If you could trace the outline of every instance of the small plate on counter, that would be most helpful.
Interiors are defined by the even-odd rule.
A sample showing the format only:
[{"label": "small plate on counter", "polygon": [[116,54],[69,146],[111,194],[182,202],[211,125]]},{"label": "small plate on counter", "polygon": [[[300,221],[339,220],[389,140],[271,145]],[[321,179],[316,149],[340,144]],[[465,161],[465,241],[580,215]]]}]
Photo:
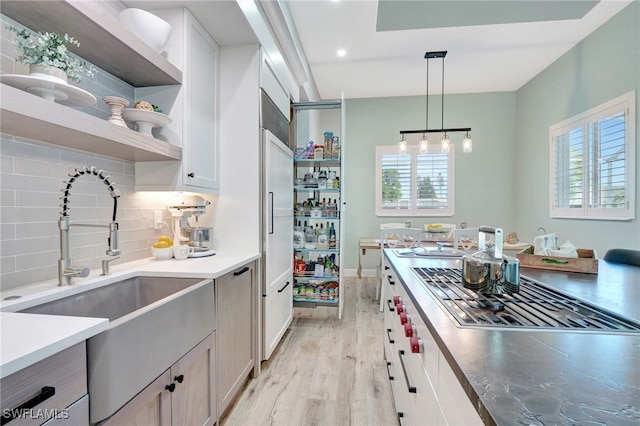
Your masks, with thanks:
[{"label": "small plate on counter", "polygon": [[0,82],[10,86],[33,94],[66,106],[90,106],[96,104],[96,98],[90,93],[77,87],[65,83],[61,80],[60,82],[32,75],[6,74],[0,75]]}]

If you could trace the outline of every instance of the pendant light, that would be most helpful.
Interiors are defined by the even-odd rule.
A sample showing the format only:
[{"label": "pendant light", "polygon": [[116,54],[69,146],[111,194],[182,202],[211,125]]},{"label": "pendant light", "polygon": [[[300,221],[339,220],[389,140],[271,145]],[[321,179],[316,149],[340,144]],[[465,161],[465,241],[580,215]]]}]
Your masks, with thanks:
[{"label": "pendant light", "polygon": [[[465,132],[463,143],[463,152],[468,153],[472,153],[472,140],[470,134],[471,128],[444,128],[444,82],[445,74],[444,61],[447,51],[435,51],[431,52],[426,52],[424,56],[426,60],[426,92],[425,101],[426,99],[425,129],[419,130],[400,130],[401,140],[399,146],[401,152],[407,152],[407,147],[406,134],[417,134],[422,133],[422,138],[420,142],[420,153],[428,153],[428,144],[427,133],[444,133],[443,137],[441,141],[441,152],[445,153],[449,152],[451,143],[447,133]],[[428,123],[429,115],[429,110],[428,106],[429,100],[429,61],[432,59],[442,59],[441,107],[441,127],[438,129],[429,129]]]}]

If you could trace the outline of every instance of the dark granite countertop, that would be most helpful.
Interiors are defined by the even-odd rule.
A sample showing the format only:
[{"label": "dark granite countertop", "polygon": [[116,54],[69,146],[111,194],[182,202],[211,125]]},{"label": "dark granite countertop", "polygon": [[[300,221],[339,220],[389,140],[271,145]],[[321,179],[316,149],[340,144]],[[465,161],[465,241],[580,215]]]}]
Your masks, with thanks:
[{"label": "dark granite countertop", "polygon": [[[394,268],[416,305],[444,355],[486,424],[509,425],[638,425],[640,421],[640,335],[606,334],[588,332],[484,329],[458,327],[411,271],[410,267],[460,267],[460,260],[399,258],[391,250],[384,250]],[[521,274],[549,285],[571,295],[636,320],[640,320],[640,268],[609,264],[601,260],[598,274],[567,273],[521,268]]]}]

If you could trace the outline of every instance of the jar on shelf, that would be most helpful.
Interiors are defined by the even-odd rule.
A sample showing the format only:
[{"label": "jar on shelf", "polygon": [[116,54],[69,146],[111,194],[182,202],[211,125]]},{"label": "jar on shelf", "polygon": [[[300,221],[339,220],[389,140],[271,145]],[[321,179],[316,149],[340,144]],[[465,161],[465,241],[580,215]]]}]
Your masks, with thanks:
[{"label": "jar on shelf", "polygon": [[333,132],[329,131],[325,131],[327,132],[324,132],[324,158],[332,158],[332,150]]}]

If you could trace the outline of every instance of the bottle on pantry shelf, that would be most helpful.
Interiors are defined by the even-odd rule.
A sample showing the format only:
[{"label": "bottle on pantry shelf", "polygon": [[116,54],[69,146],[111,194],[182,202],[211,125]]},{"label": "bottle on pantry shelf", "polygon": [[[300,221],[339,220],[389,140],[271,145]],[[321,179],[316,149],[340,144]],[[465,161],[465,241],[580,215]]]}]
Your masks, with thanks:
[{"label": "bottle on pantry shelf", "polygon": [[304,248],[307,249],[315,249],[316,247],[317,241],[317,237],[314,228],[311,226],[307,227],[306,226],[305,235],[305,239]]},{"label": "bottle on pantry shelf", "polygon": [[[340,158],[340,143],[339,138],[338,136],[334,136],[333,138],[332,136],[331,151],[331,158]],[[326,147],[326,142],[325,145]]]},{"label": "bottle on pantry shelf", "polygon": [[329,230],[329,248],[336,248],[337,244],[336,233],[335,228],[333,222],[332,222],[330,227]]},{"label": "bottle on pantry shelf", "polygon": [[303,229],[302,229],[300,221],[298,221],[296,226],[294,226],[293,241],[293,248],[304,248],[305,242],[305,237]]},{"label": "bottle on pantry shelf", "polygon": [[329,247],[329,236],[326,229],[323,226],[323,224],[320,224],[320,227],[318,231],[316,248],[321,249],[328,249]]},{"label": "bottle on pantry shelf", "polygon": [[327,132],[324,132],[324,158],[332,158],[332,150],[333,136],[333,132],[329,131],[325,131]]},{"label": "bottle on pantry shelf", "polygon": [[304,274],[306,270],[306,265],[305,261],[304,261],[301,253],[297,253],[295,258],[294,269],[295,273],[298,275],[304,275]]},{"label": "bottle on pantry shelf", "polygon": [[333,188],[336,189],[340,188],[340,179],[341,178],[337,177],[336,178],[333,182]]}]

